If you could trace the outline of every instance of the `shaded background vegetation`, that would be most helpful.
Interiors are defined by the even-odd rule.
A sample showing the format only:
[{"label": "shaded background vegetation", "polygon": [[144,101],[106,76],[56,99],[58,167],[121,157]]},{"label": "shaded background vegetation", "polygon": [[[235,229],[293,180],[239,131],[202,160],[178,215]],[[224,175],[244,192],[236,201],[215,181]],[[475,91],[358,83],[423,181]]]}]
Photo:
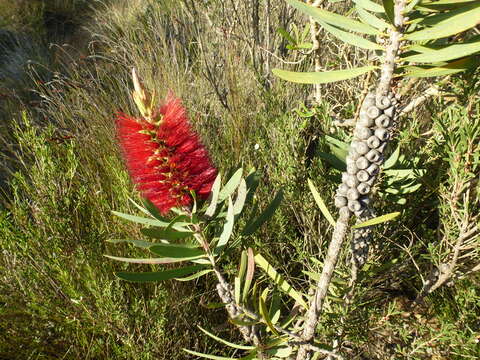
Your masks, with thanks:
[{"label": "shaded background vegetation", "polygon": [[[204,279],[191,284],[136,285],[114,279],[113,272],[124,266],[103,258],[102,253],[131,254],[132,249],[106,246],[105,239],[140,235],[136,228],[113,217],[109,211],[136,212],[127,201],[133,190],[116,149],[112,118],[117,110],[136,113],[130,97],[130,68],[135,65],[148,85],[163,97],[169,88],[183,98],[193,121],[222,173],[239,166],[258,169],[263,176],[257,203],[263,207],[280,187],[285,188],[285,200],[276,217],[245,245],[261,248],[265,256],[300,289],[307,291],[311,280],[303,271],[305,264],[315,273],[322,265],[311,258],[322,259],[331,228],[317,210],[306,187],[306,178],[312,178],[332,210],[332,196],[339,176],[322,154],[331,152],[325,134],[346,141],[350,132],[332,125],[333,119],[353,117],[361,91],[368,87],[368,78],[324,86],[324,101],[312,107],[309,97],[311,87],[283,83],[270,75],[271,68],[312,69],[311,59],[300,51],[287,51],[285,39],[276,31],[281,27],[291,32],[293,23],[302,28],[305,21],[284,3],[254,0],[246,2],[224,1],[113,0],[107,1],[0,1],[0,130],[1,166],[0,245],[0,358],[5,359],[134,359],[187,359],[181,347],[227,355],[225,349],[207,339],[194,327],[197,323],[229,339],[238,336],[221,309],[207,309],[205,304],[216,301],[213,282]],[[322,342],[340,337],[354,359],[459,359],[480,357],[480,293],[478,273],[458,277],[452,286],[441,288],[413,311],[409,306],[422,286],[421,278],[446,256],[445,238],[459,236],[451,210],[459,172],[478,158],[479,126],[478,71],[446,80],[441,84],[443,95],[421,106],[402,120],[398,140],[402,157],[396,167],[411,169],[417,190],[400,197],[393,196],[387,175],[377,188],[376,213],[403,211],[399,221],[379,227],[375,233],[375,245],[352,306],[346,309],[339,301],[349,275],[346,249],[322,324]],[[364,62],[370,54],[347,48],[325,35],[323,41],[325,69]],[[477,240],[461,262],[467,270],[479,263]],[[473,184],[469,211],[478,210],[478,182]],[[419,94],[428,83],[413,83],[407,98]],[[467,136],[472,140],[471,159],[461,144]],[[350,2],[338,2],[335,10],[344,11]],[[472,167],[468,176],[478,176],[478,168]],[[235,269],[234,260],[225,267]]]}]

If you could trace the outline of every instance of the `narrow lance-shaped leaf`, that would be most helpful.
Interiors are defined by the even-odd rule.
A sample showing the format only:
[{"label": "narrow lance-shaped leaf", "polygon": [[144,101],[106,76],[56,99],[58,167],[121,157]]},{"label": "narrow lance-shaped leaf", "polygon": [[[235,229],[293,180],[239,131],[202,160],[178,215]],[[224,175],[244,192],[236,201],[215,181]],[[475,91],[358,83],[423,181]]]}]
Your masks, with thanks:
[{"label": "narrow lance-shaped leaf", "polygon": [[279,288],[291,297],[298,303],[305,308],[307,308],[307,305],[304,300],[302,296],[285,280],[283,276],[278,273],[267,261],[262,255],[256,253],[255,257],[255,261],[267,274],[275,283]]},{"label": "narrow lance-shaped leaf", "polygon": [[207,335],[215,340],[224,344],[230,347],[242,350],[254,350],[255,348],[254,346],[242,345],[232,343],[217,336],[209,332],[203,328],[197,325],[198,328]]},{"label": "narrow lance-shaped leaf", "polygon": [[145,235],[152,238],[168,240],[173,241],[187,238],[193,235],[193,232],[189,231],[178,231],[167,227],[166,229],[152,228],[144,228],[140,231]]},{"label": "narrow lance-shaped leaf", "polygon": [[412,41],[419,41],[443,38],[460,33],[473,27],[479,24],[480,20],[480,1],[476,1],[469,5],[464,6],[458,9],[451,11],[446,14],[440,14],[425,19],[424,24],[434,24],[431,27],[418,31],[413,32],[405,35],[405,38]]},{"label": "narrow lance-shaped leaf", "polygon": [[242,211],[246,201],[247,195],[247,188],[246,181],[242,178],[238,187],[237,192],[237,196],[234,205],[234,215],[239,215]]},{"label": "narrow lance-shaped leaf", "polygon": [[243,231],[243,235],[248,236],[252,234],[269,219],[273,216],[274,213],[281,203],[283,196],[283,192],[284,191],[280,190],[272,201],[268,206],[255,220],[248,223]]},{"label": "narrow lance-shaped leaf", "polygon": [[213,269],[205,269],[207,270],[202,270],[198,272],[188,276],[187,277],[175,278],[175,280],[184,282],[193,280],[205,275],[211,272],[213,272]]},{"label": "narrow lance-shaped leaf", "polygon": [[248,259],[247,253],[244,249],[241,254],[241,258],[239,267],[238,276],[241,281],[244,277],[246,272],[247,267],[247,263]]},{"label": "narrow lance-shaped leaf", "polygon": [[243,170],[242,168],[239,168],[232,176],[221,190],[218,197],[218,201],[221,202],[225,200],[230,196],[231,196],[238,186],[239,185],[242,178]]},{"label": "narrow lance-shaped leaf", "polygon": [[201,257],[205,255],[204,250],[192,245],[182,244],[169,244],[159,243],[150,247],[149,250],[155,254],[161,256],[176,258],[197,257]]},{"label": "narrow lance-shaped leaf", "polygon": [[205,268],[203,265],[194,265],[191,266],[175,269],[161,271],[155,272],[143,272],[139,273],[131,272],[117,272],[116,276],[124,280],[135,282],[154,282],[168,280],[179,277],[184,276]]},{"label": "narrow lance-shaped leaf", "polygon": [[190,350],[184,348],[183,351],[184,351],[192,355],[194,355],[203,358],[215,360],[251,360],[255,359],[256,354],[252,354],[245,356],[247,357],[237,358],[225,357],[208,354],[206,354]]},{"label": "narrow lance-shaped leaf", "polygon": [[234,280],[234,294],[235,302],[236,304],[240,304],[241,300],[241,280],[239,277],[235,277]]},{"label": "narrow lance-shaped leaf", "polygon": [[313,196],[315,200],[322,213],[332,226],[335,226],[335,221],[333,217],[326,206],[317,190],[310,179],[308,179],[308,185]]},{"label": "narrow lance-shaped leaf", "polygon": [[391,220],[395,218],[400,215],[400,212],[396,212],[392,213],[373,218],[373,219],[368,220],[359,224],[352,226],[352,228],[360,228],[368,226],[370,226],[386,222]]},{"label": "narrow lance-shaped leaf", "polygon": [[228,203],[228,208],[227,212],[226,221],[224,225],[223,230],[220,236],[217,246],[219,248],[223,248],[227,243],[232,233],[234,224],[234,213],[232,201],[230,197],[229,196]]},{"label": "narrow lance-shaped leaf", "polygon": [[259,306],[260,314],[267,325],[271,332],[277,336],[279,335],[278,331],[275,328],[270,318],[269,313],[267,309],[266,302],[268,294],[268,289],[265,289],[259,298]]},{"label": "narrow lance-shaped leaf", "polygon": [[391,24],[394,25],[394,16],[395,18],[394,9],[394,0],[382,0],[383,6],[387,17]]},{"label": "narrow lance-shaped leaf", "polygon": [[360,36],[341,30],[334,26],[328,24],[328,23],[319,21],[319,24],[327,31],[345,43],[369,50],[383,50],[383,47],[379,45]]},{"label": "narrow lance-shaped leaf", "polygon": [[195,259],[198,257],[184,258],[185,259],[177,258],[168,258],[164,257],[160,258],[131,258],[119,257],[108,255],[103,255],[106,257],[115,260],[128,263],[145,264],[168,264],[180,262],[193,259]]},{"label": "narrow lance-shaped leaf", "polygon": [[428,51],[425,51],[420,54],[413,55],[406,57],[402,59],[403,61],[423,63],[447,61],[464,57],[475,53],[480,51],[480,40],[477,41],[451,45],[437,49],[432,48]]},{"label": "narrow lance-shaped leaf", "polygon": [[480,62],[477,57],[469,57],[457,60],[440,66],[428,68],[406,66],[404,69],[406,70],[404,76],[409,77],[429,77],[444,76],[453,74],[465,71],[473,68],[478,66]]},{"label": "narrow lance-shaped leaf", "polygon": [[356,10],[361,20],[366,23],[380,30],[380,31],[384,31],[388,26],[388,25],[384,20],[379,18],[360,7],[356,5]]},{"label": "narrow lance-shaped leaf", "polygon": [[247,253],[247,270],[242,295],[242,302],[246,302],[245,301],[248,295],[250,289],[251,283],[253,279],[255,267],[255,262],[253,250],[250,248],[248,248]]},{"label": "narrow lance-shaped leaf", "polygon": [[144,241],[140,240],[128,239],[110,239],[106,241],[112,243],[128,243],[132,244],[137,247],[147,249],[152,246],[157,244],[159,243]]},{"label": "narrow lance-shaped leaf", "polygon": [[358,6],[366,10],[379,13],[383,13],[385,12],[384,8],[380,5],[372,1],[368,0],[353,0]]},{"label": "narrow lance-shaped leaf", "polygon": [[219,172],[212,186],[211,193],[211,200],[209,205],[205,213],[205,215],[210,217],[214,215],[217,206],[221,183],[221,175]]},{"label": "narrow lance-shaped leaf", "polygon": [[138,216],[132,215],[127,214],[115,211],[112,211],[113,214],[119,217],[129,221],[141,224],[153,226],[164,227],[168,226],[168,222],[161,221],[157,219],[146,218]]},{"label": "narrow lance-shaped leaf", "polygon": [[328,83],[350,79],[361,75],[373,70],[377,68],[376,66],[364,66],[366,67],[355,68],[344,70],[339,70],[320,72],[296,72],[277,69],[272,70],[273,74],[279,77],[284,80],[296,83],[309,84],[317,84]]},{"label": "narrow lance-shaped leaf", "polygon": [[384,169],[388,169],[394,166],[398,160],[399,159],[400,151],[400,147],[398,146],[392,154],[385,162],[383,167]]},{"label": "narrow lance-shaped leaf", "polygon": [[340,15],[321,9],[320,9],[297,0],[287,0],[288,3],[300,11],[318,21],[322,21],[346,29],[346,30],[358,32],[371,35],[379,35],[380,33],[378,30],[370,26],[344,16]]}]

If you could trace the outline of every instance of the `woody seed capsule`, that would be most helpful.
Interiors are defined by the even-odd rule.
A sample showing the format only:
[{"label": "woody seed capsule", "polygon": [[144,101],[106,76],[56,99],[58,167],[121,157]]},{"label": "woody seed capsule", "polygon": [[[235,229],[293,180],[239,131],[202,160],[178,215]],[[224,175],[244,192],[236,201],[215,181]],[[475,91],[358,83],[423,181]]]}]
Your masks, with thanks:
[{"label": "woody seed capsule", "polygon": [[360,113],[360,117],[358,121],[358,124],[365,127],[370,127],[374,125],[374,119],[372,119],[368,116],[366,112],[362,111]]},{"label": "woody seed capsule", "polygon": [[377,149],[378,152],[379,150],[380,154],[381,152],[382,154],[385,149],[387,145],[387,143],[385,142],[381,144]]},{"label": "woody seed capsule", "polygon": [[[366,143],[367,142],[362,141],[358,141],[354,143],[354,148],[357,153],[361,155],[363,155],[367,153],[370,149]],[[358,158],[357,159],[358,161]]]},{"label": "woody seed capsule", "polygon": [[387,130],[382,128],[379,128],[375,130],[375,136],[376,136],[382,141],[384,141],[388,139],[389,138],[389,134]]},{"label": "woody seed capsule", "polygon": [[379,170],[379,166],[375,164],[371,164],[366,170],[371,176],[375,176],[378,172]]},{"label": "woody seed capsule", "polygon": [[370,162],[377,162],[380,158],[380,154],[377,150],[373,149],[369,151],[365,156]]},{"label": "woody seed capsule", "polygon": [[369,168],[370,163],[367,158],[363,157],[360,157],[360,158],[356,160],[356,164],[358,168],[362,170],[367,168],[368,166]]},{"label": "woody seed capsule", "polygon": [[347,199],[350,200],[354,200],[358,199],[360,195],[356,188],[351,188],[347,193]]},{"label": "woody seed capsule", "polygon": [[350,211],[348,207],[349,206],[345,206],[339,209],[339,213],[340,217],[346,217],[350,215]]},{"label": "woody seed capsule", "polygon": [[395,106],[392,106],[384,110],[384,114],[391,118],[393,118],[393,116],[395,112]]},{"label": "woody seed capsule", "polygon": [[371,130],[369,128],[365,127],[357,127],[355,130],[354,134],[357,138],[361,140],[365,140],[369,138],[372,134]]},{"label": "woody seed capsule", "polygon": [[391,121],[389,117],[384,114],[375,119],[375,122],[376,126],[386,128],[389,126]]},{"label": "woody seed capsule", "polygon": [[350,174],[355,175],[358,171],[359,170],[355,162],[351,163],[347,163],[347,173]]},{"label": "woody seed capsule", "polygon": [[338,188],[337,193],[342,196],[346,196],[347,193],[350,187],[347,185],[343,183],[341,184],[340,184]]},{"label": "woody seed capsule", "polygon": [[376,107],[374,106],[370,106],[366,111],[367,115],[372,119],[373,119],[377,118],[380,114],[380,110]]},{"label": "woody seed capsule", "polygon": [[370,177],[369,173],[365,170],[359,170],[356,175],[358,180],[361,182],[363,182],[367,181]]},{"label": "woody seed capsule", "polygon": [[359,183],[359,182],[356,176],[354,175],[347,174],[344,181],[343,182],[350,188],[355,188]]},{"label": "woody seed capsule", "polygon": [[367,139],[367,145],[370,149],[374,149],[380,146],[380,140],[375,136],[373,135]]},{"label": "woody seed capsule", "polygon": [[376,106],[380,109],[382,110],[388,108],[391,104],[391,100],[386,96],[376,97]]},{"label": "woody seed capsule", "polygon": [[357,187],[358,193],[364,195],[369,193],[371,188],[370,187],[367,183],[361,182]]},{"label": "woody seed capsule", "polygon": [[335,206],[338,208],[340,208],[347,205],[347,198],[346,198],[342,196],[336,196],[335,199]]},{"label": "woody seed capsule", "polygon": [[348,201],[348,209],[353,212],[354,212],[358,211],[362,209],[362,206],[359,201],[355,200],[352,200]]}]

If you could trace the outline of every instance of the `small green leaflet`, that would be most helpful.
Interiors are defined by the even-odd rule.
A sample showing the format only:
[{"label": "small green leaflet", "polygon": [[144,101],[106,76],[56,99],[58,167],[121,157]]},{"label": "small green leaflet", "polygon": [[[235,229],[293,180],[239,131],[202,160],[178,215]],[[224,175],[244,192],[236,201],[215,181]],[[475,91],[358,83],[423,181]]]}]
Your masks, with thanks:
[{"label": "small green leaflet", "polygon": [[332,226],[335,226],[335,221],[319,194],[313,183],[309,178],[308,181],[308,185],[313,196],[316,202],[322,213]]},{"label": "small green leaflet", "polygon": [[180,258],[201,257],[205,255],[204,250],[197,247],[193,245],[179,244],[169,244],[159,243],[150,247],[149,250],[155,254],[161,256],[173,258]]},{"label": "small green leaflet", "polygon": [[181,239],[187,238],[193,235],[193,232],[187,231],[177,231],[171,228],[167,228],[163,229],[155,228],[144,228],[140,231],[145,235],[152,238],[168,240],[173,241]]},{"label": "small green leaflet", "polygon": [[207,335],[215,340],[224,344],[230,347],[242,350],[254,350],[255,348],[254,346],[250,346],[242,345],[235,344],[228,341],[220,338],[209,332],[203,328],[197,325],[198,328]]},{"label": "small green leaflet", "polygon": [[277,336],[279,336],[279,334],[275,328],[270,318],[269,313],[267,309],[266,302],[268,294],[268,288],[266,288],[262,293],[260,297],[259,298],[259,310],[260,314],[267,325],[271,332]]},{"label": "small green leaflet", "polygon": [[350,69],[329,71],[321,72],[296,72],[277,69],[272,70],[273,74],[279,77],[284,80],[296,83],[309,84],[318,84],[327,83],[345,80],[353,78],[361,75],[373,70],[377,68],[376,66],[366,66],[364,67],[354,68]]},{"label": "small green leaflet", "polygon": [[206,216],[212,217],[214,214],[218,203],[218,199],[221,183],[221,175],[219,172],[212,186],[211,195],[211,201],[205,213]]},{"label": "small green leaflet", "polygon": [[283,277],[282,275],[278,274],[276,270],[272,267],[262,255],[256,254],[254,258],[256,263],[264,270],[280,289],[286,293],[295,300],[302,306],[307,309],[307,305],[304,300],[302,296],[296,291],[292,287]]},{"label": "small green leaflet", "polygon": [[238,187],[237,191],[237,195],[233,208],[234,215],[239,215],[242,211],[246,201],[247,195],[247,186],[246,181],[242,178]]},{"label": "small green leaflet", "polygon": [[251,354],[241,358],[235,358],[225,357],[207,354],[201,353],[195,351],[189,350],[184,348],[183,350],[188,353],[194,355],[198,356],[202,358],[210,359],[215,360],[252,360],[255,358],[255,354]]},{"label": "small green leaflet", "polygon": [[318,21],[321,26],[327,31],[338,38],[345,43],[369,50],[383,50],[383,47],[379,45],[360,36],[341,30],[336,27],[329,24],[325,22]]},{"label": "small green leaflet", "polygon": [[130,243],[137,247],[147,249],[154,245],[157,245],[158,243],[151,242],[139,240],[127,239],[109,239],[111,240],[107,240],[107,242],[114,243]]},{"label": "small green leaflet", "polygon": [[176,269],[167,270],[156,272],[144,272],[140,273],[130,272],[117,272],[116,276],[124,280],[135,282],[154,282],[168,280],[187,275],[197,271],[206,268],[202,265],[194,265],[190,266]]},{"label": "small green leaflet", "polygon": [[182,259],[176,258],[168,258],[164,257],[160,258],[128,258],[112,256],[108,255],[103,255],[106,257],[111,259],[128,263],[147,264],[168,264],[180,262],[184,261],[198,258],[199,257],[186,258]]},{"label": "small green leaflet", "polygon": [[380,5],[369,0],[353,0],[358,6],[366,10],[379,13],[383,13],[385,12],[384,8]]},{"label": "small green leaflet", "polygon": [[352,226],[352,228],[360,228],[368,226],[370,226],[386,222],[391,220],[395,218],[400,215],[400,212],[396,212],[392,213],[373,218],[373,219],[368,220],[359,224]]},{"label": "small green leaflet", "polygon": [[416,62],[420,63],[435,62],[447,61],[464,57],[475,53],[480,51],[480,40],[476,40],[478,41],[450,45],[437,49],[431,49],[422,53],[406,57],[401,60],[403,61]]},{"label": "small green leaflet", "polygon": [[213,269],[205,269],[207,270],[203,270],[189,276],[180,278],[175,278],[175,280],[184,282],[193,280],[205,275],[211,272],[213,272]]},{"label": "small green leaflet", "polygon": [[247,269],[244,286],[242,294],[242,297],[241,302],[245,302],[247,298],[253,278],[255,269],[255,260],[253,250],[250,248],[248,248],[247,253]]},{"label": "small green leaflet", "polygon": [[119,217],[129,221],[141,224],[153,226],[164,227],[168,226],[169,223],[155,219],[141,217],[139,216],[131,215],[115,211],[112,211],[113,214]]},{"label": "small green leaflet", "polygon": [[380,30],[380,31],[384,31],[389,26],[383,19],[379,18],[365,10],[359,6],[357,4],[356,9],[356,10],[361,20],[366,23]]},{"label": "small green leaflet", "polygon": [[370,35],[380,35],[380,32],[376,29],[370,26],[343,16],[321,9],[320,9],[297,0],[286,0],[289,4],[305,14],[311,17],[317,21],[326,22],[332,25],[343,28],[350,31],[353,31]]},{"label": "small green leaflet", "polygon": [[405,38],[412,41],[419,41],[443,38],[460,33],[473,27],[479,24],[480,20],[480,1],[476,1],[471,4],[449,12],[445,14],[444,13],[426,18],[425,22],[428,24],[432,24],[433,26],[422,30],[413,32],[405,35]]},{"label": "small green leaflet", "polygon": [[400,153],[400,148],[398,145],[397,147],[390,157],[386,160],[383,167],[384,169],[388,169],[394,166],[398,160]]},{"label": "small green leaflet", "polygon": [[387,17],[391,24],[394,25],[395,14],[394,13],[394,0],[382,0],[383,6]]}]

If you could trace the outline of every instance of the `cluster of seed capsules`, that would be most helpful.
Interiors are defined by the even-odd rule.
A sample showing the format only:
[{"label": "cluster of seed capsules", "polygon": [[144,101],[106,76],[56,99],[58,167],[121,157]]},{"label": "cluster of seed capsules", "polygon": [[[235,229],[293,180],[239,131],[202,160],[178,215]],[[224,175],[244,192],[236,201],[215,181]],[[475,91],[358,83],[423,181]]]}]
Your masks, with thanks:
[{"label": "cluster of seed capsules", "polygon": [[369,195],[379,170],[380,166],[384,161],[384,151],[390,135],[389,129],[393,125],[397,101],[392,93],[386,96],[377,96],[370,92],[366,97],[362,105],[359,119],[356,124],[354,132],[354,138],[351,144],[346,161],[347,169],[342,175],[342,182],[337,191],[335,199],[335,205],[341,213],[355,214],[359,218],[365,216],[369,201]]}]

